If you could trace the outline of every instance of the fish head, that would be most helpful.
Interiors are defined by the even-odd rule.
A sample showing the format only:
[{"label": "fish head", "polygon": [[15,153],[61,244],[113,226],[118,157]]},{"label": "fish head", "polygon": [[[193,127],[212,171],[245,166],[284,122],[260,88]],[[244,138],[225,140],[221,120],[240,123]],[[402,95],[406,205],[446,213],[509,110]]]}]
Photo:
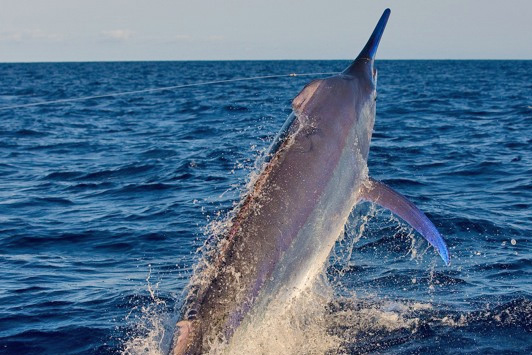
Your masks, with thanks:
[{"label": "fish head", "polygon": [[386,9],[381,17],[368,41],[356,59],[342,72],[337,75],[323,79],[318,79],[308,83],[292,102],[292,107],[296,117],[305,122],[315,132],[320,131],[330,144],[330,150],[338,149],[336,142],[346,142],[340,137],[348,135],[353,138],[362,159],[367,160],[372,133],[375,120],[377,93],[376,89],[377,81],[377,72],[374,66],[376,52],[390,14],[390,10]]},{"label": "fish head", "polygon": [[386,9],[383,13],[369,39],[364,47],[357,57],[351,64],[351,65],[342,72],[343,75],[365,79],[370,82],[366,83],[376,88],[377,75],[377,71],[374,65],[375,58],[378,47],[391,12],[391,9]]},{"label": "fish head", "polygon": [[353,88],[352,92],[357,114],[355,116],[354,129],[356,129],[360,146],[360,152],[366,161],[369,153],[369,144],[371,140],[372,133],[375,120],[377,95],[377,71],[375,67],[375,58],[378,47],[391,12],[390,9],[386,9],[379,20],[367,43],[357,57],[339,76],[345,80],[350,81]]}]

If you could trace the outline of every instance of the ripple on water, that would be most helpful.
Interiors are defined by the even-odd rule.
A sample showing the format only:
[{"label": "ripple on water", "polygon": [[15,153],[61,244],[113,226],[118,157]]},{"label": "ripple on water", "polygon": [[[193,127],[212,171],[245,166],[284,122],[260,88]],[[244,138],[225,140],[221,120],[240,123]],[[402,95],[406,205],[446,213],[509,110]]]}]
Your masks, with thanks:
[{"label": "ripple on water", "polygon": [[[203,234],[207,221],[219,221],[237,200],[258,152],[265,150],[288,114],[292,99],[312,77],[297,77],[274,80],[253,81],[3,111],[0,123],[0,267],[3,276],[0,294],[0,354],[116,354],[125,349],[158,352],[172,333],[174,309],[191,274],[198,248],[207,237]],[[297,326],[279,331],[284,342],[268,342],[277,346],[301,344],[296,353],[335,338],[346,353],[412,354],[429,353],[532,353],[532,311],[530,219],[532,144],[531,106],[532,61],[379,61],[379,98],[369,165],[370,172],[416,202],[434,222],[450,246],[452,265],[445,269],[435,253],[417,234],[386,212],[362,205],[353,212],[327,272],[337,295],[323,305],[319,323],[289,317]],[[251,76],[293,72],[327,72],[345,68],[347,61],[245,61],[237,62],[169,62],[0,64],[0,106],[202,81],[240,77],[243,71]],[[322,336],[306,337],[296,330],[325,322]],[[255,344],[268,344],[263,337]]]}]

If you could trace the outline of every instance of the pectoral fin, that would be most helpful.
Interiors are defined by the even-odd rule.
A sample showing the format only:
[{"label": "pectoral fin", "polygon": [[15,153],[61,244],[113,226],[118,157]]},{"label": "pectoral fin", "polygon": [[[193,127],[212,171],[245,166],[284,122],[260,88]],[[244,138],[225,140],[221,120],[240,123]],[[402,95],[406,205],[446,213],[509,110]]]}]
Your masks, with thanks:
[{"label": "pectoral fin", "polygon": [[369,180],[362,189],[362,198],[367,201],[375,203],[389,210],[404,220],[424,237],[431,245],[435,247],[446,265],[449,265],[450,261],[449,253],[445,242],[432,222],[428,219],[424,213],[417,208],[414,204],[385,184],[369,177]]}]

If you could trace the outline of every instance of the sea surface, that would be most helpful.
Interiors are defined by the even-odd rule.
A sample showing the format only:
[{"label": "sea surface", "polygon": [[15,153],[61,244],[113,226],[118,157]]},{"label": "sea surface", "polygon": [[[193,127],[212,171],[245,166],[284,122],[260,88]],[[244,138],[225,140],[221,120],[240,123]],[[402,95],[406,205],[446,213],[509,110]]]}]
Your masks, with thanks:
[{"label": "sea surface", "polygon": [[[197,250],[209,236],[212,224],[222,219],[240,197],[257,158],[263,154],[291,110],[290,102],[306,83],[320,75],[249,80],[2,110],[6,106],[237,78],[294,73],[335,72],[346,68],[348,61],[237,61],[229,62],[132,62],[0,64],[0,354],[77,354],[162,353],[168,346],[180,301],[198,255]],[[431,247],[408,227],[385,211],[363,203],[354,210],[344,236],[335,248],[327,273],[336,296],[330,306],[330,326],[323,331],[343,338],[341,348],[329,353],[379,354],[532,354],[532,61],[379,61],[377,116],[368,165],[371,175],[399,190],[428,214],[448,243],[452,262],[447,268]]]}]

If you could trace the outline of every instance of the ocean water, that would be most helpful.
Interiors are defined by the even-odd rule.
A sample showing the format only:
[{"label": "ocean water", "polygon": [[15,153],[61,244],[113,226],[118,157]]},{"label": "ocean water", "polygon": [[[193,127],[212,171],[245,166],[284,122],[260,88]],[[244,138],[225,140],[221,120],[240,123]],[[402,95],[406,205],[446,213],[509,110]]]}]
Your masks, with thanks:
[{"label": "ocean water", "polygon": [[[11,105],[209,81],[277,74],[341,71],[347,61],[246,61],[242,62],[156,62],[0,64],[0,354],[78,354],[163,353],[168,346],[180,301],[198,255],[197,250],[239,198],[257,159],[264,152],[290,111],[290,101],[312,77],[288,77],[215,84],[149,93],[2,110]],[[452,264],[446,268],[431,247],[403,223],[385,211],[366,204],[356,206],[332,256],[327,274],[333,295],[329,301],[327,317],[313,339],[320,343],[319,331],[340,340],[328,353],[377,354],[532,354],[532,61],[377,61],[379,73],[377,115],[369,160],[370,174],[400,191],[427,213],[448,243]]]}]

